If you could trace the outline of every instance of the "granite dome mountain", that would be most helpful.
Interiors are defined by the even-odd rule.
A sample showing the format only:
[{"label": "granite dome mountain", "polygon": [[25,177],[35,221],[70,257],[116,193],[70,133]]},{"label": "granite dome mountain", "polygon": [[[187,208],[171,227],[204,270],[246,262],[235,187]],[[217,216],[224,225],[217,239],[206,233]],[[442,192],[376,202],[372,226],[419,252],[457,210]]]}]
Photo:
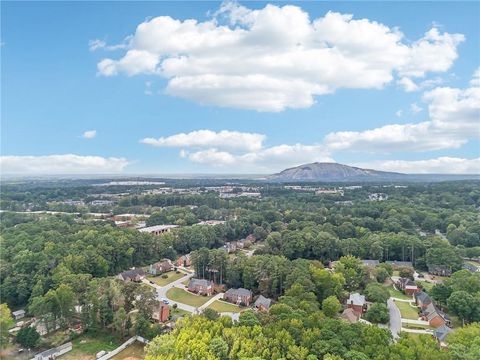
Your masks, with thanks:
[{"label": "granite dome mountain", "polygon": [[362,180],[366,181],[373,180],[380,180],[401,179],[408,175],[394,172],[387,172],[361,168],[335,163],[316,162],[314,163],[306,164],[284,170],[279,173],[268,176],[268,180],[284,182],[293,181],[343,181]]}]

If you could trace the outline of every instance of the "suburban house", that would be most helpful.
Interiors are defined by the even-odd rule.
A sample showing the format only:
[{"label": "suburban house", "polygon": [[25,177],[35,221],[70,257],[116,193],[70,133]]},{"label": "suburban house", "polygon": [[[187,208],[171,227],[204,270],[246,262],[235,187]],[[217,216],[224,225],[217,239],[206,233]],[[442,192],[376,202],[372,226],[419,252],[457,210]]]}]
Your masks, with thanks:
[{"label": "suburban house", "polygon": [[247,236],[245,240],[249,241],[253,243],[255,243],[256,239],[256,237],[252,234],[251,234]]},{"label": "suburban house", "polygon": [[406,267],[413,268],[413,266],[412,262],[408,261],[386,261],[385,263],[390,265],[394,268]]},{"label": "suburban house", "polygon": [[408,278],[399,278],[397,282],[396,281],[397,288],[405,293],[406,295],[411,296],[416,293],[421,291],[421,290],[414,281]]},{"label": "suburban house", "polygon": [[176,228],[179,226],[177,225],[157,225],[155,226],[146,227],[139,229],[137,229],[141,232],[143,232],[155,235],[161,235],[165,233],[167,233],[171,231],[171,229]]},{"label": "suburban house", "polygon": [[200,295],[204,295],[209,296],[213,294],[213,282],[208,280],[192,278],[189,282],[188,287],[188,291],[196,293]]},{"label": "suburban house", "polygon": [[433,275],[442,276],[451,276],[452,272],[451,268],[445,265],[430,265],[432,266],[428,266],[428,273]]},{"label": "suburban house", "polygon": [[435,327],[439,327],[450,323],[450,320],[446,314],[441,311],[437,308],[435,306],[433,303],[431,303],[422,311],[421,316],[423,320],[428,321],[431,326]]},{"label": "suburban house", "polygon": [[254,307],[259,311],[268,312],[272,302],[272,300],[268,298],[266,298],[262,295],[260,295],[256,300],[254,304]]},{"label": "suburban house", "polygon": [[34,360],[52,360],[72,350],[72,344],[73,343],[69,342],[54,348],[50,349],[36,355],[33,359]]},{"label": "suburban house", "polygon": [[154,264],[150,265],[148,272],[152,275],[156,275],[171,271],[173,269],[173,265],[170,259],[162,259],[161,261]]},{"label": "suburban house", "polygon": [[188,254],[181,256],[177,259],[176,264],[177,266],[182,267],[187,267],[191,266],[191,262],[190,255]]},{"label": "suburban house", "polygon": [[145,273],[142,269],[131,269],[133,270],[128,270],[119,274],[118,278],[126,282],[131,281],[136,282],[140,282],[144,279],[146,274]]},{"label": "suburban house", "polygon": [[230,302],[238,305],[243,304],[241,305],[249,306],[249,305],[252,300],[252,293],[250,290],[242,288],[235,289],[231,289],[227,290],[224,295],[224,299]]},{"label": "suburban house", "polygon": [[433,336],[436,338],[439,343],[441,347],[446,347],[446,341],[445,341],[447,336],[451,331],[451,330],[448,326],[444,325],[442,325],[434,330],[433,332]]},{"label": "suburban house", "polygon": [[426,309],[428,305],[432,303],[432,301],[428,294],[426,294],[426,293],[422,291],[414,294],[415,298],[415,301],[418,307],[419,307],[423,310],[425,310]]},{"label": "suburban house", "polygon": [[364,266],[371,267],[372,267],[372,268],[377,266],[381,263],[377,260],[361,260]]},{"label": "suburban house", "polygon": [[163,323],[169,320],[169,307],[168,305],[163,303],[164,302],[160,302],[160,303],[153,312],[152,315],[152,320],[153,318],[156,322]]},{"label": "suburban house", "polygon": [[359,315],[351,308],[346,308],[342,313],[340,317],[345,320],[352,324],[357,322],[359,319]]},{"label": "suburban house", "polygon": [[366,305],[365,296],[358,293],[353,293],[352,295],[351,293],[347,301],[347,308],[350,308],[360,317],[366,309]]},{"label": "suburban house", "polygon": [[234,242],[227,242],[229,243],[225,243],[221,249],[225,250],[228,253],[232,253],[236,251],[237,249],[237,244]]},{"label": "suburban house", "polygon": [[474,273],[476,272],[480,272],[480,266],[475,265],[471,263],[463,263],[462,268]]},{"label": "suburban house", "polygon": [[21,309],[22,310],[19,310],[12,312],[12,317],[13,315],[14,320],[18,320],[25,317],[25,310]]}]

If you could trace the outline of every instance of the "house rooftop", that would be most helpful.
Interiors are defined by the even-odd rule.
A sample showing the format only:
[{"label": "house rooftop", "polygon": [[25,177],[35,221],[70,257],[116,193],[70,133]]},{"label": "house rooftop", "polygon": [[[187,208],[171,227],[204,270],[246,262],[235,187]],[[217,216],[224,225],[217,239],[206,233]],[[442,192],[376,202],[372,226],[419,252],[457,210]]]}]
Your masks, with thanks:
[{"label": "house rooftop", "polygon": [[363,306],[365,303],[365,296],[358,293],[353,293],[352,295],[351,293],[347,301],[348,304],[358,305]]},{"label": "house rooftop", "polygon": [[205,279],[202,279],[192,278],[189,283],[188,287],[193,287],[198,285],[199,286],[203,286],[208,287],[211,283],[211,282]]},{"label": "house rooftop", "polygon": [[139,229],[140,232],[147,232],[162,231],[178,227],[178,225],[154,225],[156,226],[152,226]]},{"label": "house rooftop", "polygon": [[270,307],[272,300],[263,296],[264,295],[260,295],[255,302],[254,305],[256,307],[262,306],[268,309]]},{"label": "house rooftop", "polygon": [[228,295],[246,296],[251,296],[252,294],[253,293],[249,290],[244,288],[240,288],[236,289],[230,288],[232,289],[227,290],[226,293]]},{"label": "house rooftop", "polygon": [[447,336],[451,331],[451,329],[447,326],[444,323],[443,325],[437,328],[433,331],[433,336],[438,339],[438,340],[443,342]]},{"label": "house rooftop", "polygon": [[347,308],[342,312],[341,317],[342,318],[350,322],[351,323],[355,323],[358,321],[358,317],[357,316],[352,308]]},{"label": "house rooftop", "polygon": [[374,267],[379,265],[381,263],[377,260],[361,260],[363,264],[363,265],[368,266]]},{"label": "house rooftop", "polygon": [[431,303],[431,300],[428,294],[422,291],[422,292],[417,293],[415,294],[415,298],[419,301],[420,301],[425,304],[427,303]]}]

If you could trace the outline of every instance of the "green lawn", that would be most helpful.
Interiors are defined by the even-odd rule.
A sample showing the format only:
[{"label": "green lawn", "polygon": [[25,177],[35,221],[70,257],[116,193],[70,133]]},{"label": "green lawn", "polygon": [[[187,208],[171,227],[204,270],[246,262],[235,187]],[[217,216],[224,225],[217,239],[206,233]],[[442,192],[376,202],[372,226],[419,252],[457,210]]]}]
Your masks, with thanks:
[{"label": "green lawn", "polygon": [[236,313],[241,312],[242,308],[236,305],[232,304],[222,301],[216,300],[211,304],[207,307],[214,310],[218,312],[232,312]]},{"label": "green lawn", "polygon": [[[177,273],[175,271],[171,271],[162,275],[154,276],[147,276],[147,280],[153,281],[156,284],[160,286],[165,286],[171,283],[172,282],[177,280],[185,276],[185,274],[181,272]],[[167,275],[167,279],[162,277],[163,275]]]},{"label": "green lawn", "polygon": [[72,351],[69,352],[59,358],[59,359],[66,360],[82,359],[83,360],[91,359],[95,359],[95,355],[99,352],[103,350],[107,351],[111,351],[118,347],[123,342],[111,334],[106,334],[98,332],[98,333],[85,334],[72,341],[73,347]]},{"label": "green lawn", "polygon": [[395,302],[401,313],[401,317],[403,318],[417,320],[419,317],[417,310],[418,308],[411,307],[410,304],[406,302],[397,301]]},{"label": "green lawn", "polygon": [[191,293],[179,288],[174,287],[169,289],[166,294],[168,299],[186,304],[191,306],[198,307],[206,303],[213,296],[203,296],[195,295]]},{"label": "green lawn", "polygon": [[391,297],[407,300],[411,300],[413,298],[411,297],[406,295],[402,292],[397,290],[392,286],[389,286],[388,289],[389,292]]},{"label": "green lawn", "polygon": [[434,284],[426,281],[424,280],[419,280],[418,283],[419,283],[423,286],[424,290],[428,292],[433,288]]},{"label": "green lawn", "polygon": [[170,313],[172,316],[176,315],[180,316],[191,315],[191,313],[185,310],[177,308],[175,309],[172,307],[170,307]]},{"label": "green lawn", "polygon": [[131,345],[129,346],[118,354],[111,358],[113,360],[122,360],[126,359],[130,360],[137,359],[139,360],[144,359],[145,355],[144,348],[144,344],[137,341],[136,341]]},{"label": "green lawn", "polygon": [[402,327],[409,329],[413,329],[417,330],[417,329],[421,330],[426,329],[433,329],[433,327],[429,325],[416,324],[412,324],[402,323]]},{"label": "green lawn", "polygon": [[419,344],[421,336],[422,337],[430,337],[431,339],[431,335],[429,334],[411,333],[407,333],[408,338],[409,338],[413,341]]}]

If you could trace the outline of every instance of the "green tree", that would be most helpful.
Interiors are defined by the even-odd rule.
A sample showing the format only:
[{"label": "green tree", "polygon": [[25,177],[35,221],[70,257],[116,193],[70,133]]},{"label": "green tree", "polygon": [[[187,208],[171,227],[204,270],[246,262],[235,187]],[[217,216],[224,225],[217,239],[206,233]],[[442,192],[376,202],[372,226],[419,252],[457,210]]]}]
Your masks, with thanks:
[{"label": "green tree", "polygon": [[330,296],[323,300],[322,305],[322,309],[325,315],[329,317],[333,317],[336,316],[341,309],[342,308],[341,304],[337,298],[336,296]]},{"label": "green tree", "polygon": [[4,347],[8,342],[9,336],[8,329],[14,325],[14,320],[13,320],[11,312],[7,304],[0,304],[0,347]]},{"label": "green tree", "polygon": [[390,296],[389,292],[387,288],[377,283],[371,283],[366,286],[365,291],[366,296],[369,301],[373,302],[382,303],[382,304],[386,303],[386,302]]},{"label": "green tree", "polygon": [[385,305],[380,303],[375,303],[371,305],[367,311],[364,316],[365,319],[373,323],[387,323],[389,320],[389,314],[387,309]]},{"label": "green tree", "polygon": [[35,348],[40,338],[40,335],[34,327],[23,327],[23,328],[19,330],[16,336],[16,342],[26,348]]}]

